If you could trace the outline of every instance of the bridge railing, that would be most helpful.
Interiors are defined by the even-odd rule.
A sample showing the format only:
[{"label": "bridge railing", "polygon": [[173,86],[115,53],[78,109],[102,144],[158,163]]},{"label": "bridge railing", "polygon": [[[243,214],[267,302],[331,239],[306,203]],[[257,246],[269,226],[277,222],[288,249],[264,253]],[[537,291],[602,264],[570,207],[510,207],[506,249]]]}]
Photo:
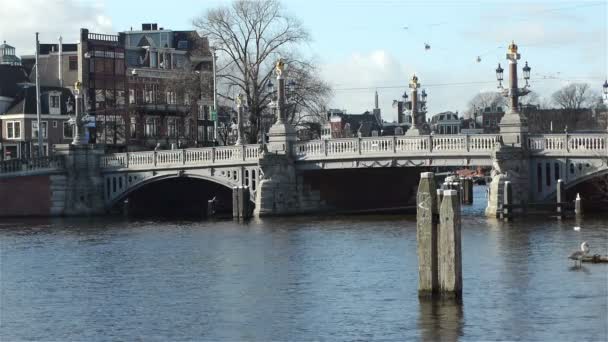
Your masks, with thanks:
[{"label": "bridge railing", "polygon": [[353,138],[307,141],[294,144],[294,154],[297,159],[302,159],[357,155],[397,154],[402,153],[428,153],[465,152],[490,152],[499,140],[497,135],[437,135],[431,136],[408,137],[404,136],[378,137]]},{"label": "bridge railing", "polygon": [[20,173],[41,170],[60,170],[64,168],[65,164],[63,156],[51,156],[47,157],[44,157],[28,159],[15,159],[0,161],[0,175]]},{"label": "bridge railing", "polygon": [[532,135],[528,137],[528,148],[534,152],[545,152],[550,153],[554,152],[565,153],[573,153],[593,155],[608,153],[608,134],[596,133],[598,134],[552,134]]},{"label": "bridge railing", "polygon": [[121,168],[143,168],[166,167],[184,165],[200,165],[222,163],[228,163],[244,161],[257,161],[259,157],[259,145],[241,145],[237,146],[228,146],[171,150],[152,151],[116,153],[101,157],[100,167],[104,169]]}]

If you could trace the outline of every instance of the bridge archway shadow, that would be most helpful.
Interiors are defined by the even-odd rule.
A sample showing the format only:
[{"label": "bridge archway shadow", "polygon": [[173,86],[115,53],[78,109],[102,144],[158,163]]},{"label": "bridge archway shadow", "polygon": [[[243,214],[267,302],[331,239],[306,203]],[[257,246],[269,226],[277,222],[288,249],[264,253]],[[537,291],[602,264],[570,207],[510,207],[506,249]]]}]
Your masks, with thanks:
[{"label": "bridge archway shadow", "polygon": [[584,211],[597,212],[605,212],[608,205],[608,170],[605,170],[591,175],[571,184],[566,184],[566,200],[570,201],[574,201],[578,193],[583,200],[582,202]]},{"label": "bridge archway shadow", "polygon": [[207,202],[214,198],[218,201],[217,214],[230,216],[232,212],[232,189],[224,185],[201,178],[191,177],[169,177],[152,180],[125,193],[119,199],[115,200],[110,208],[110,212],[124,214],[131,217],[157,217],[180,218],[203,218],[207,216]]},{"label": "bridge archway shadow", "polygon": [[376,212],[399,212],[412,210],[415,206],[415,196],[421,172],[427,171],[427,168],[419,167],[389,167],[387,168],[366,168],[322,170],[308,170],[300,173],[301,183],[304,192],[313,195],[317,195],[328,211],[369,213]]}]

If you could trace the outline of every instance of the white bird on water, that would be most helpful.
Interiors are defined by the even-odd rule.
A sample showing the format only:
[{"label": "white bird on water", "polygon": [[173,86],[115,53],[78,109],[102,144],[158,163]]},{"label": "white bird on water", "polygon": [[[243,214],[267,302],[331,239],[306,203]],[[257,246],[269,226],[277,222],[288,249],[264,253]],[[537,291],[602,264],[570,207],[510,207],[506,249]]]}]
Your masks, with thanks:
[{"label": "white bird on water", "polygon": [[576,226],[572,228],[575,230],[573,231],[580,231],[581,229],[581,227],[580,226]]},{"label": "white bird on water", "polygon": [[576,262],[579,261],[581,267],[582,265],[582,261],[583,257],[587,255],[589,252],[590,247],[587,241],[584,241],[580,246],[580,250],[578,251],[573,252],[568,258],[574,260],[576,267]]}]

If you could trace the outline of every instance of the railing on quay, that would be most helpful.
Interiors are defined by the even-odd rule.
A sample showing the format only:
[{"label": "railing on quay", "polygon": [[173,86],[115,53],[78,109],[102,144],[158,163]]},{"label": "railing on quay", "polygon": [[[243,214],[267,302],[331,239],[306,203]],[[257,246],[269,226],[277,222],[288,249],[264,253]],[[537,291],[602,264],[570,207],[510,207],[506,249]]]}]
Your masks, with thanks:
[{"label": "railing on quay", "polygon": [[33,171],[44,171],[63,170],[65,165],[63,156],[52,156],[48,157],[43,157],[27,159],[15,159],[0,161],[0,175],[16,174]]},{"label": "railing on quay", "polygon": [[233,146],[228,146],[171,150],[152,151],[117,153],[101,157],[100,166],[103,169],[138,168],[160,168],[185,165],[190,166],[199,166],[218,164],[228,164],[246,161],[257,161],[259,158],[259,145],[237,145]]},{"label": "railing on quay", "polygon": [[340,156],[359,155],[371,156],[376,155],[409,153],[414,154],[423,154],[470,153],[490,153],[494,147],[500,140],[498,134],[490,135],[434,135],[413,137],[401,136],[355,138],[324,140],[318,140],[295,143],[293,152],[297,160],[302,160],[313,158],[336,157]]}]

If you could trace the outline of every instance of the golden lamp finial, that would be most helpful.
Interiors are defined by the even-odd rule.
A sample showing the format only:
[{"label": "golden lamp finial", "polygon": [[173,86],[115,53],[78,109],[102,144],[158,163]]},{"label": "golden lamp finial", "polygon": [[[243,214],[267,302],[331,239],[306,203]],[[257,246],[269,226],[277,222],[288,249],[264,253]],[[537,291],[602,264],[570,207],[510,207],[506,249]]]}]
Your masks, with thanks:
[{"label": "golden lamp finial", "polygon": [[276,65],[275,70],[277,75],[280,76],[282,75],[284,70],[285,64],[284,60],[282,58],[278,58],[280,59],[276,62]]},{"label": "golden lamp finial", "polygon": [[236,102],[238,107],[242,106],[242,105],[244,101],[244,95],[241,93],[239,93],[236,98]]},{"label": "golden lamp finial", "polygon": [[418,78],[414,73],[413,75],[410,82],[410,88],[414,89],[419,87]]},{"label": "golden lamp finial", "polygon": [[512,54],[517,54],[518,50],[518,46],[512,41],[510,45],[508,47],[508,52]]}]

